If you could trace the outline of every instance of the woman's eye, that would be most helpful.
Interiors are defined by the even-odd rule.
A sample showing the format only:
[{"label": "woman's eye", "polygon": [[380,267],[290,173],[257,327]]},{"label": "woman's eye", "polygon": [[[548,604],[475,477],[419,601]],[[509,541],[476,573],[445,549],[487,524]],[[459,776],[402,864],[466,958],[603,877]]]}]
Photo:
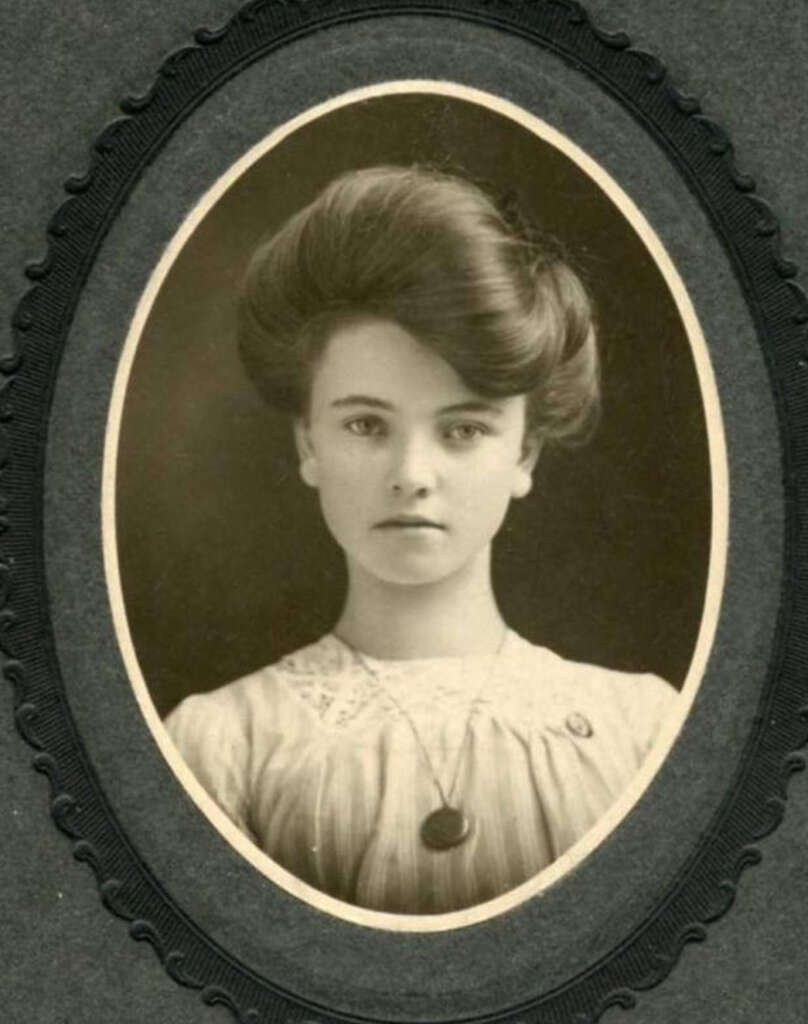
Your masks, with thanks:
[{"label": "woman's eye", "polygon": [[385,428],[384,421],[378,417],[372,416],[362,416],[349,420],[345,425],[347,430],[356,435],[361,436],[379,436],[384,433]]},{"label": "woman's eye", "polygon": [[474,441],[488,433],[487,428],[481,424],[473,423],[459,423],[451,426],[446,430],[446,437],[450,440],[462,442],[469,442]]}]

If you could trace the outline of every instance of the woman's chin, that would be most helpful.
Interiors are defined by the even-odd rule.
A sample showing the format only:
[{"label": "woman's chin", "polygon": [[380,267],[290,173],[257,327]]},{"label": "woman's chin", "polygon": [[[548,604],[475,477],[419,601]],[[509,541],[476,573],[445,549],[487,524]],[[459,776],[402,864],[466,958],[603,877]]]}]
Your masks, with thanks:
[{"label": "woman's chin", "polygon": [[375,573],[379,582],[390,586],[401,587],[423,587],[437,584],[452,574],[435,572],[398,570]]},{"label": "woman's chin", "polygon": [[364,563],[365,571],[382,583],[390,586],[407,587],[416,587],[434,585],[453,575],[457,567],[444,564],[433,556],[432,558],[402,558],[373,561]]},{"label": "woman's chin", "polygon": [[465,575],[464,570],[470,569],[475,562],[474,558],[462,560],[437,557],[433,552],[430,558],[429,555],[367,560],[363,565],[364,571],[374,577],[380,582],[391,586],[408,587],[425,587],[438,585],[450,579]]},{"label": "woman's chin", "polygon": [[476,577],[478,569],[488,576],[490,544],[482,544],[478,548],[448,542],[444,533],[434,539],[430,536],[418,542],[377,543],[350,550],[346,545],[344,549],[353,586],[360,585],[362,576],[369,577],[381,584],[398,587],[424,587],[435,586],[458,576]]}]

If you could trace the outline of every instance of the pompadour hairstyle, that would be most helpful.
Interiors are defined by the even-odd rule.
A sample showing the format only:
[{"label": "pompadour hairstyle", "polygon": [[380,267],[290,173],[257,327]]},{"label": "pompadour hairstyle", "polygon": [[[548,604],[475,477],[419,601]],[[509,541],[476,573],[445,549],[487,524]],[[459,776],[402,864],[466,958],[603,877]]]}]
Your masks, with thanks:
[{"label": "pompadour hairstyle", "polygon": [[274,406],[298,416],[306,415],[312,370],[332,332],[349,322],[370,317],[394,321],[447,361],[471,390],[487,398],[526,394],[528,430],[543,441],[575,441],[587,436],[597,417],[599,401],[599,368],[591,304],[580,278],[549,246],[497,205],[482,189],[459,177],[419,167],[380,166],[344,174],[330,183],[310,204],[289,218],[253,255],[242,286],[238,315],[238,344],[243,363],[258,391]]}]

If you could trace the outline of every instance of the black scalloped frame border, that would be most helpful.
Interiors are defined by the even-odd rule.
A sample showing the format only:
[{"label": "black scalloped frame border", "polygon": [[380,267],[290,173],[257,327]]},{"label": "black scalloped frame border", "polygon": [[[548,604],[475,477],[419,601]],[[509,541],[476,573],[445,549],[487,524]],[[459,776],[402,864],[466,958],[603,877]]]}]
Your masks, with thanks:
[{"label": "black scalloped frame border", "polygon": [[738,171],[728,135],[702,113],[699,102],[675,89],[661,60],[632,46],[626,34],[599,31],[577,0],[445,0],[397,3],[373,0],[251,0],[220,29],[197,31],[194,44],[176,51],[164,62],[148,92],[121,102],[123,117],[111,123],[96,140],[88,173],[65,182],[69,197],[49,222],[47,256],[25,270],[33,284],[12,316],[13,351],[0,361],[0,641],[4,674],[14,688],[16,728],[36,753],[32,766],[50,779],[52,819],[71,840],[74,858],[93,867],[104,906],[128,923],[131,937],[151,943],[169,975],[181,984],[200,991],[205,1004],[227,1006],[240,1024],[282,1020],[288,1024],[334,1019],[333,1013],[286,997],[219,948],[172,904],[125,836],[106,801],[67,706],[49,627],[42,546],[42,498],[45,441],[54,380],[79,296],[105,234],[140,175],[179,124],[210,94],[248,65],[299,36],[340,23],[395,14],[455,16],[512,32],[559,55],[615,97],[664,149],[707,214],[728,255],[749,306],[764,353],[779,420],[785,512],[785,557],[780,611],[769,668],[741,766],[708,831],[679,872],[676,886],[648,919],[622,945],[584,974],[499,1019],[594,1024],[609,1006],[633,1007],[637,993],[655,986],[669,974],[686,943],[705,940],[707,926],[731,908],[742,871],[762,858],[756,844],[779,825],[784,812],[788,778],[807,764],[799,750],[808,740],[808,695],[804,680],[808,652],[808,533],[802,528],[806,505],[802,480],[808,468],[808,298],[795,280],[796,267],[781,256],[779,223],[749,177]]}]

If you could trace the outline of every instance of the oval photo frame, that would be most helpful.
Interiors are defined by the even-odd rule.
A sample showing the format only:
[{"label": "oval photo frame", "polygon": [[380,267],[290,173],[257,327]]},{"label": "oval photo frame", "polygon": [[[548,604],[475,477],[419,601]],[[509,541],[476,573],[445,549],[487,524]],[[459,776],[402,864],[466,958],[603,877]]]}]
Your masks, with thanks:
[{"label": "oval photo frame", "polygon": [[[246,860],[277,884],[321,909],[358,924],[401,931],[435,931],[476,924],[534,897],[585,858],[630,811],[667,755],[686,717],[703,674],[717,621],[725,567],[728,519],[727,467],[720,410],[707,348],[687,291],[663,245],[640,210],[610,176],[569,139],[538,118],[490,94],[451,82],[405,81],[379,84],[335,97],[285,123],[236,162],[196,205],[166,249],[141,299],[123,350],[111,401],[102,498],[105,558],[116,632],[136,698],[162,752],[198,807]],[[682,692],[636,776],[600,819],[546,868],[494,898],[443,914],[389,913],[335,899],[277,863],[230,820],[175,748],[160,719],[183,697],[225,684],[318,639],[339,606],[340,572],[299,486],[287,420],[258,411],[250,382],[240,378],[235,362],[233,296],[250,255],[262,238],[340,173],[366,166],[408,161],[453,170],[501,194],[516,193],[524,212],[573,256],[586,245],[585,278],[594,297],[603,349],[606,439],[584,486],[592,443],[576,458],[562,450],[505,527],[504,553],[493,565],[499,602],[522,636],[581,662],[657,672]],[[546,599],[536,598],[536,577],[511,579],[527,563],[539,569]],[[230,522],[241,527],[209,547],[212,524]],[[664,649],[652,646],[660,620],[668,623]],[[158,505],[161,531],[147,529]],[[503,152],[509,167],[493,181]],[[295,591],[295,574],[313,577]],[[529,546],[531,533],[550,538]],[[666,376],[664,394],[653,382]],[[608,499],[609,487],[625,493]]]},{"label": "oval photo frame", "polygon": [[[9,482],[15,497],[4,548],[5,601],[18,620],[6,674],[15,685],[17,727],[37,752],[34,764],[51,778],[53,819],[72,841],[75,856],[93,865],[105,906],[129,923],[132,937],[149,940],[172,978],[246,1021],[320,1019],[526,1019],[594,1021],[611,1005],[634,1006],[635,993],[658,983],[671,971],[683,946],[730,907],[741,870],[759,856],[754,844],[778,823],[783,807],[783,777],[801,764],[793,754],[806,741],[803,682],[804,597],[790,568],[780,591],[778,569],[805,563],[804,538],[797,529],[806,448],[795,428],[808,416],[804,391],[806,302],[777,248],[777,223],[733,164],[730,142],[693,101],[675,91],[657,59],[632,49],[627,36],[601,33],[573,0],[531,5],[478,2],[421,5],[410,25],[400,7],[359,0],[302,5],[259,1],[167,61],[149,94],[124,104],[126,116],[99,139],[90,173],[67,184],[73,194],[50,224],[48,258],[28,271],[36,284],[18,306],[13,327],[22,358],[3,367],[14,384]],[[512,69],[547,82],[578,79],[598,118],[618,107],[624,136],[645,139],[664,210],[665,237],[704,326],[724,412],[731,484],[730,529],[733,538],[713,657],[673,750],[628,818],[592,854],[539,896],[472,927],[416,934],[368,928],[320,912],[267,881],[232,851],[181,791],[142,720],[124,673],[106,606],[100,537],[101,453],[111,386],[121,341],[109,304],[131,316],[126,231],[143,230],[150,274],[159,252],[204,189],[193,189],[202,136],[180,137],[206,115],[226,149],[234,137],[227,119],[228,90],[265,65],[306,51],[315,29],[318,46],[339,43],[352,59],[322,68],[322,76],[385,78],[364,64],[364,53],[394,45],[372,29],[381,15],[392,15],[398,32],[436,15],[473,51],[474,35],[496,28],[498,48],[478,48],[471,86],[483,84],[510,44],[536,56]],[[434,38],[430,31],[395,57],[410,75],[446,78],[448,62],[433,57],[416,68]],[[296,87],[306,93],[306,62],[267,95],[285,110]],[[580,97],[552,87],[523,106],[554,102],[567,118]],[[179,167],[189,172],[171,195],[154,196],[154,182]],[[748,515],[751,500],[770,495],[775,523]],[[676,847],[648,845],[661,819],[676,836]],[[175,221],[162,240],[165,219],[141,216],[169,199]],[[678,208],[696,234],[683,238],[675,231]],[[607,145],[600,147],[602,164],[620,164],[621,154]],[[744,393],[744,383],[767,392],[757,404]],[[45,570],[37,533],[45,511]],[[346,35],[355,30],[364,48],[346,49]],[[738,561],[738,542],[762,557]],[[44,439],[49,428],[47,482],[43,484]],[[628,194],[648,193],[637,175]],[[711,274],[693,278],[699,258]],[[778,532],[781,499],[786,532]]]}]

